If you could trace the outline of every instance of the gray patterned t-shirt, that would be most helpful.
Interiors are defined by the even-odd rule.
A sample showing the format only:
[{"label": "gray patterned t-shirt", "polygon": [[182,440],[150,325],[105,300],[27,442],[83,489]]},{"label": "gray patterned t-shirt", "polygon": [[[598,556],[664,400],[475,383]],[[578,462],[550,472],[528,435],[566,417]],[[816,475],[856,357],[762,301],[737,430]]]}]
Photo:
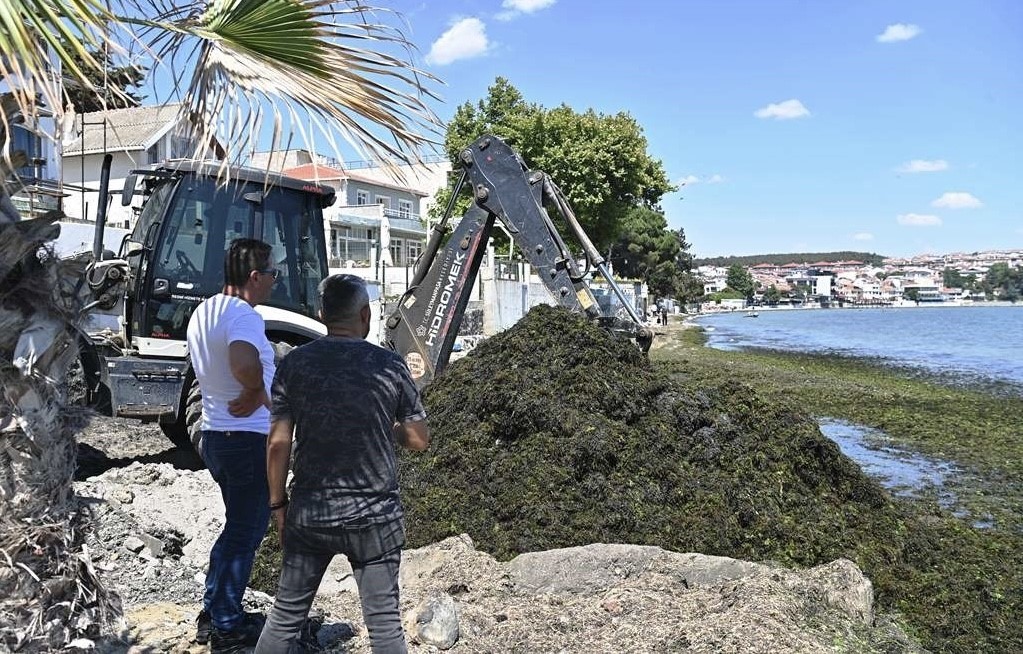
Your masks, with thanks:
[{"label": "gray patterned t-shirt", "polygon": [[288,353],[278,366],[272,387],[272,418],[291,418],[295,426],[293,478],[288,518],[299,525],[320,527],[361,525],[391,521],[403,516],[398,489],[396,445],[393,430],[393,423],[426,419],[419,392],[404,361],[395,353],[360,339],[326,336]]}]

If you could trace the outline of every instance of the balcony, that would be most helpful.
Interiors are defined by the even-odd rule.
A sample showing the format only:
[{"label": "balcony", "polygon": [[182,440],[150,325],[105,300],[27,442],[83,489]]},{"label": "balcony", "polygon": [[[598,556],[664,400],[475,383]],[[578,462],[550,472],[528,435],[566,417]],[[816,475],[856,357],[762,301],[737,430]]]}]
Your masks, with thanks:
[{"label": "balcony", "polygon": [[382,220],[387,217],[392,233],[398,231],[425,236],[428,230],[419,218],[420,215],[392,209],[386,209],[380,205],[348,205],[340,207],[331,207],[323,212],[325,218],[331,223],[346,225],[372,227],[379,228]]}]

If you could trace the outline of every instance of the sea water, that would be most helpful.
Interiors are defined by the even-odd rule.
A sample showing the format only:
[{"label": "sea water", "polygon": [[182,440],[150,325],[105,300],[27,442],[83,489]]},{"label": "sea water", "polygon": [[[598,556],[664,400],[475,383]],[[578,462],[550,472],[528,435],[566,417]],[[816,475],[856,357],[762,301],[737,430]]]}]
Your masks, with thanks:
[{"label": "sea water", "polygon": [[708,329],[708,346],[721,349],[769,348],[779,350],[834,354],[871,358],[887,363],[936,373],[966,382],[1000,382],[1023,388],[1023,306],[938,306],[852,309],[758,310],[755,318],[742,311],[708,315],[700,318],[698,323]]}]

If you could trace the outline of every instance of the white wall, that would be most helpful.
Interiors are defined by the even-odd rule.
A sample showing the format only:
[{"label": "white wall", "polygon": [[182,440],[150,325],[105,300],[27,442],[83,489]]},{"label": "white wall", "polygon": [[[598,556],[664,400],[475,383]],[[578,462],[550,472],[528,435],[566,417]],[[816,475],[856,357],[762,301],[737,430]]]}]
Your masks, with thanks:
[{"label": "white wall", "polygon": [[[131,170],[142,168],[146,166],[131,155],[146,154],[143,152],[114,152],[112,158],[109,182],[110,197],[108,207],[107,224],[122,227],[134,216],[131,207],[123,207],[120,202],[124,181]],[[91,154],[83,156],[64,157],[64,182],[98,190],[103,154]],[[68,195],[64,200],[64,212],[68,217],[94,221],[97,213],[98,191],[90,191],[83,193],[65,188]],[[137,193],[133,201],[133,206],[141,206],[142,195]],[[83,216],[83,194],[85,205],[85,211]],[[84,166],[84,184],[82,183]]]}]

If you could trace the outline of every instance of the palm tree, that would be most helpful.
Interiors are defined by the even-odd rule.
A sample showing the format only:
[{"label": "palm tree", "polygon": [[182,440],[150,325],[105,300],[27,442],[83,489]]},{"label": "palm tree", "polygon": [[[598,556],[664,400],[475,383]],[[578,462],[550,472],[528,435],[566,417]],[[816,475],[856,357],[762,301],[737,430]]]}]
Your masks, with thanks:
[{"label": "palm tree", "polygon": [[[25,164],[24,153],[11,152],[11,125],[23,121],[32,125],[48,110],[60,124],[67,108],[64,81],[93,89],[88,77],[102,77],[102,64],[88,53],[102,51],[118,63],[143,65],[168,76],[168,101],[182,102],[183,116],[194,130],[198,147],[214,138],[226,146],[229,162],[241,159],[269,127],[272,148],[291,143],[296,135],[311,148],[318,136],[336,150],[341,138],[367,159],[415,161],[424,148],[434,144],[439,122],[426,104],[432,96],[427,87],[437,80],[412,65],[412,46],[401,30],[377,20],[394,14],[345,0],[3,0],[0,4],[0,72],[9,89],[0,95],[0,379],[4,385],[0,397],[0,650],[60,649],[76,638],[92,636],[116,614],[117,599],[100,585],[80,537],[81,530],[71,491],[80,415],[66,405],[63,381],[76,352],[70,330],[82,305],[73,292],[61,284],[61,264],[46,248],[57,214],[21,221],[9,198],[19,182],[9,180],[10,173]],[[102,90],[115,97],[125,92],[114,85]]]}]

